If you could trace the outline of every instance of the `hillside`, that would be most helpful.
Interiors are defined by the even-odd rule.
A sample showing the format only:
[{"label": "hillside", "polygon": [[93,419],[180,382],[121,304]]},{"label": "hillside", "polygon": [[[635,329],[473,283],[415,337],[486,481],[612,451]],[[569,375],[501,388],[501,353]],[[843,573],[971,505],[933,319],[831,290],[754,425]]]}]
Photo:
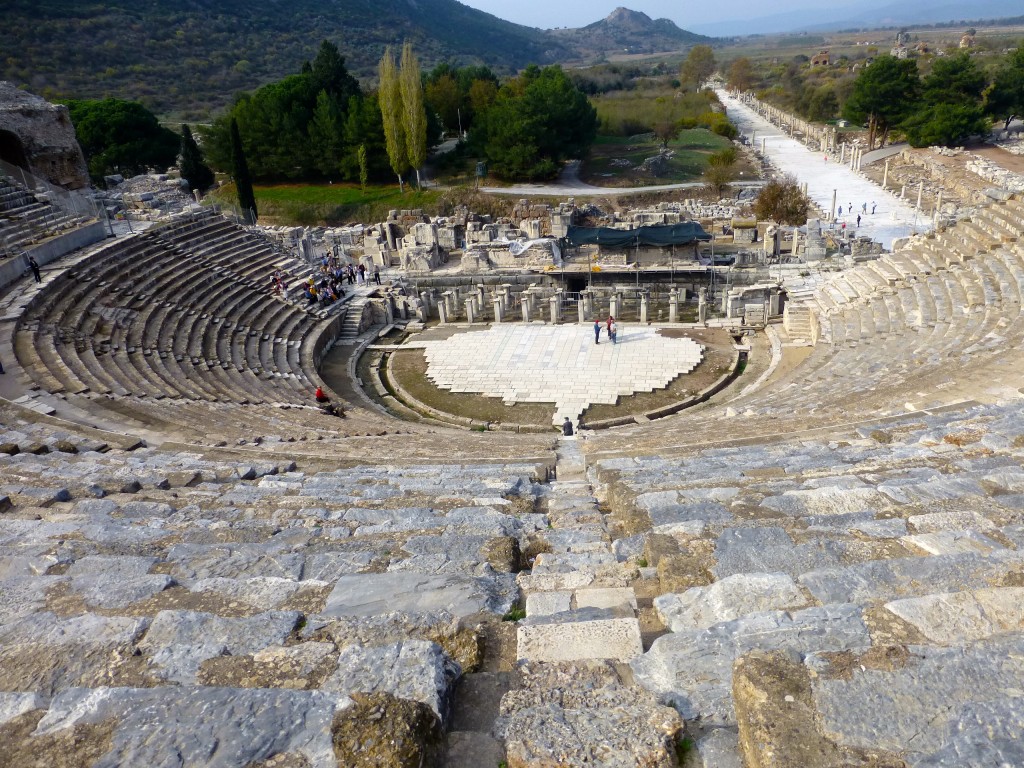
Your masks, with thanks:
[{"label": "hillside", "polygon": [[615,53],[641,54],[677,51],[692,45],[710,41],[709,38],[681,29],[668,19],[653,20],[646,14],[619,7],[606,18],[581,28],[553,30],[554,34],[574,49],[578,57],[583,59]]},{"label": "hillside", "polygon": [[507,22],[452,0],[150,0],[5,0],[0,35],[0,79],[13,80],[47,96],[99,97],[110,96],[140,99],[158,113],[174,113],[193,119],[228,103],[235,92],[252,89],[292,72],[313,56],[324,38],[337,43],[355,75],[371,79],[384,46],[411,40],[425,66],[447,59],[459,64],[486,63],[499,72],[511,72],[532,62],[549,64],[559,56],[558,42],[548,33]]}]

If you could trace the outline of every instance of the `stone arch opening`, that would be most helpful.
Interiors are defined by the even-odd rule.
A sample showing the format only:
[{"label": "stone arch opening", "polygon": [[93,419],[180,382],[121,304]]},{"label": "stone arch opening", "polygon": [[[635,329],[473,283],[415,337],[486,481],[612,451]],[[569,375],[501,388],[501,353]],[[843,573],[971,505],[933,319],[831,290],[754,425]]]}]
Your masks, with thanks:
[{"label": "stone arch opening", "polygon": [[19,136],[11,131],[0,129],[0,159],[6,162],[19,167],[27,171],[31,171],[28,161],[24,146]]}]

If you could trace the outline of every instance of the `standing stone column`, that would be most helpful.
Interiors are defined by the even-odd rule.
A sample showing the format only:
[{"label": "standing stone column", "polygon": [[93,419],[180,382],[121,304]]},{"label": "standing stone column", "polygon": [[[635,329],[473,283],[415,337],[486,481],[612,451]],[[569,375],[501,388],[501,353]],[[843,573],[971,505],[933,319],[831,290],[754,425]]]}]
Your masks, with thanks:
[{"label": "standing stone column", "polygon": [[610,305],[609,314],[613,317],[617,318],[618,314],[619,304],[619,294],[616,293],[611,296],[610,301]]},{"label": "standing stone column", "polygon": [[678,319],[679,291],[675,288],[670,290],[669,309],[669,323],[676,323]]},{"label": "standing stone column", "polygon": [[584,321],[587,318],[592,317],[594,312],[593,306],[594,300],[594,294],[590,289],[581,292],[581,294],[584,316],[585,314]]},{"label": "standing stone column", "polygon": [[429,307],[421,301],[417,307],[417,316],[419,321],[425,324],[429,319]]},{"label": "standing stone column", "polygon": [[889,172],[890,158],[886,158],[884,169],[883,178],[883,184],[882,182],[883,189],[887,189],[887,184],[888,176]]},{"label": "standing stone column", "polygon": [[550,297],[549,301],[550,315],[550,322],[553,324],[557,324],[560,319],[560,299],[557,293],[555,296]]},{"label": "standing stone column", "polygon": [[457,316],[456,305],[456,297],[454,291],[447,291],[443,293],[442,297],[446,306],[447,311],[449,318],[453,320]]},{"label": "standing stone column", "polygon": [[430,317],[431,301],[430,293],[427,291],[422,291],[419,295],[421,308],[426,317]]},{"label": "standing stone column", "polygon": [[442,301],[438,305],[439,314],[440,320],[440,324],[445,324],[449,323],[449,318],[450,316],[447,302]]},{"label": "standing stone column", "polygon": [[465,303],[467,319],[470,324],[474,323],[476,314],[475,304],[477,303],[474,295],[474,297],[465,298]]},{"label": "standing stone column", "polygon": [[702,287],[699,291],[698,316],[699,323],[705,323],[707,318],[707,287]]},{"label": "standing stone column", "polygon": [[512,288],[511,284],[503,284],[501,287],[501,292],[503,304],[503,308],[507,313],[512,307]]},{"label": "standing stone column", "polygon": [[585,303],[582,297],[577,301],[578,318],[578,322],[583,325],[586,321]]},{"label": "standing stone column", "polygon": [[647,324],[648,320],[648,297],[646,294],[642,294],[640,298],[640,324]]},{"label": "standing stone column", "polygon": [[493,301],[494,317],[495,322],[499,323],[503,322],[504,309],[502,299],[496,296]]},{"label": "standing stone column", "polygon": [[530,323],[530,298],[528,294],[524,294],[521,298],[522,319],[524,323]]}]

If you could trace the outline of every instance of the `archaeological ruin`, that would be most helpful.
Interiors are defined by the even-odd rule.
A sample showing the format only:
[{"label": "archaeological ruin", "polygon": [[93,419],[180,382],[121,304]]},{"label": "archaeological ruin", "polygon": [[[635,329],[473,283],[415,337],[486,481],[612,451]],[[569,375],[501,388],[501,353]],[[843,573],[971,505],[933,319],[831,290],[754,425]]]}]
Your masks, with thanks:
[{"label": "archaeological ruin", "polygon": [[[195,202],[174,171],[114,182],[86,208],[69,210],[32,180],[4,171],[0,192],[0,763],[15,766],[151,766],[549,768],[559,766],[752,768],[997,766],[1024,764],[1020,734],[1024,646],[1024,376],[1024,188],[1021,176],[963,150],[874,157],[746,98],[728,102],[766,173],[785,169],[790,151],[813,155],[816,208],[800,227],[757,219],[749,187],[711,203],[683,190],[675,201],[621,209],[568,196],[556,203],[517,199],[504,217],[458,208],[442,218],[408,208],[350,227],[248,226],[231,211]],[[8,163],[72,187],[83,181],[63,139],[33,145],[12,119],[35,119],[35,101],[0,115],[0,150]]]}]

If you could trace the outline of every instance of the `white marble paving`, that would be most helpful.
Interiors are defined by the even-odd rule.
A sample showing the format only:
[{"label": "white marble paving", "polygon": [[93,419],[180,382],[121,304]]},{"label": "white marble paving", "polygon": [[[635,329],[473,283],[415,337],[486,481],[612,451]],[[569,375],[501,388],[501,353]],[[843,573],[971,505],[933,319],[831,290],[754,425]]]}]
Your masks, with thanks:
[{"label": "white marble paving", "polygon": [[[728,115],[741,132],[749,136],[755,133],[755,144],[759,150],[764,138],[766,153],[778,168],[808,185],[808,195],[825,212],[831,211],[833,191],[837,194],[836,213],[841,205],[844,215],[838,219],[861,236],[869,236],[889,249],[894,239],[929,230],[930,218],[915,211],[916,200],[903,200],[889,191],[885,190],[862,174],[852,171],[848,166],[831,160],[826,163],[821,152],[813,152],[798,141],[789,137],[736,98],[719,89],[718,94],[727,108]],[[861,227],[856,227],[857,213],[862,214]],[[862,213],[865,202],[868,213]],[[907,196],[917,195],[914,189]],[[869,213],[874,205],[875,214]],[[850,213],[851,202],[854,210]]]},{"label": "white marble paving", "polygon": [[666,387],[676,376],[691,372],[702,360],[703,347],[690,339],[671,339],[658,335],[656,327],[619,324],[618,343],[613,345],[602,327],[600,344],[594,344],[593,325],[500,324],[483,331],[457,334],[445,340],[411,342],[405,346],[424,348],[428,366],[427,376],[439,387],[455,392],[483,394],[502,398],[506,403],[533,402],[555,402],[554,424],[560,424],[567,417],[577,424],[581,413],[591,404],[614,404],[618,397]]}]

